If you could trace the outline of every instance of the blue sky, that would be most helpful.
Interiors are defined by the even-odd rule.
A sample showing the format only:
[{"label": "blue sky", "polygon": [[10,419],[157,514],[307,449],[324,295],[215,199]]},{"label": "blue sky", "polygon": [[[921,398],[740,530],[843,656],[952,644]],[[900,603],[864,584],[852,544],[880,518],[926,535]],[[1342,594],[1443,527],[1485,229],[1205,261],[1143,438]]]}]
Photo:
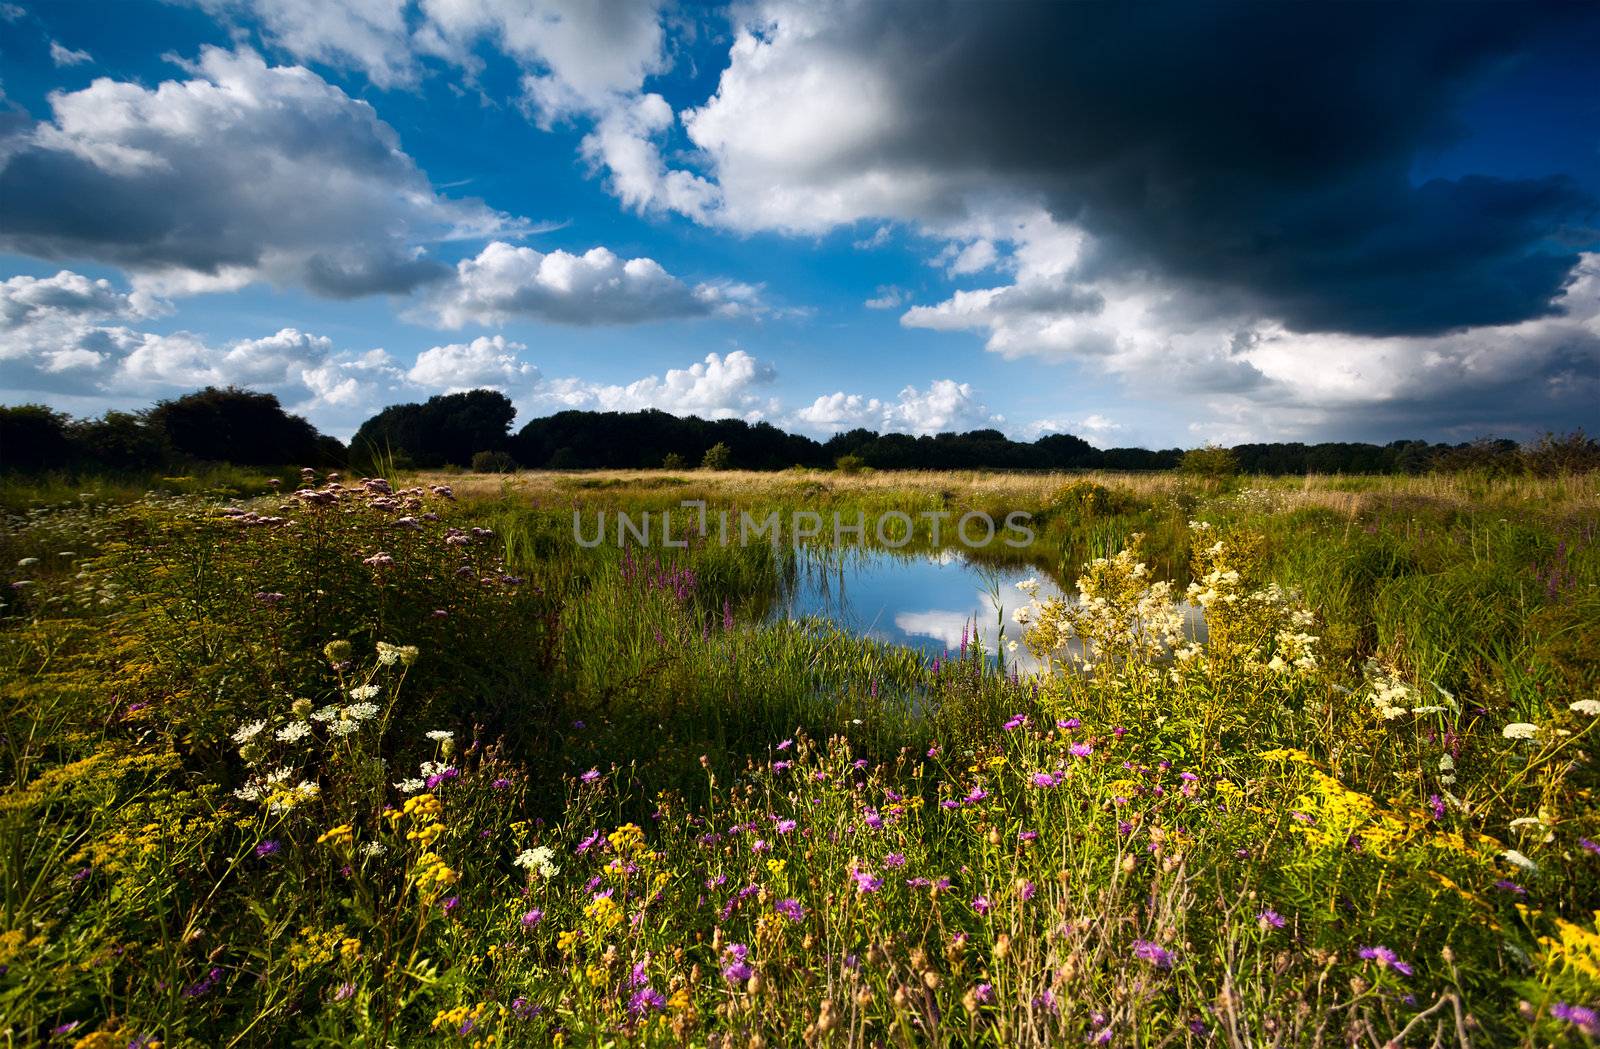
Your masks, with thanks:
[{"label": "blue sky", "polygon": [[525,418],[572,406],[756,417],[819,436],[853,426],[923,432],[993,426],[1019,437],[1072,431],[1102,446],[1279,440],[1518,437],[1595,422],[1600,395],[1600,76],[1591,69],[1599,18],[1566,8],[1362,6],[1240,7],[842,3],[711,6],[488,0],[13,1],[0,8],[0,396],[92,414],[223,381],[265,389],[342,437],[381,405],[479,385],[505,389]]}]

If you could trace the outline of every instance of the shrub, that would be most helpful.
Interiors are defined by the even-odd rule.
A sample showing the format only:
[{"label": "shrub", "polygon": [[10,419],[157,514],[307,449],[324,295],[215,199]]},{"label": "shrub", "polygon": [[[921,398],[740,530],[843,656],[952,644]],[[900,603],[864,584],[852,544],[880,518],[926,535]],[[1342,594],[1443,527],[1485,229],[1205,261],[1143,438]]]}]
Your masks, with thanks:
[{"label": "shrub", "polygon": [[670,452],[663,458],[661,466],[664,470],[675,471],[687,469],[687,463],[683,456],[675,452]]},{"label": "shrub", "polygon": [[846,474],[858,474],[868,467],[862,456],[852,454],[846,454],[835,460],[835,469],[839,472]]},{"label": "shrub", "polygon": [[509,453],[502,451],[490,451],[486,450],[474,453],[471,462],[472,471],[482,473],[513,473],[517,468],[517,463]]},{"label": "shrub", "polygon": [[1184,453],[1179,465],[1179,470],[1184,473],[1214,481],[1219,481],[1233,477],[1240,471],[1237,458],[1231,449],[1209,443],[1200,448],[1192,449]]},{"label": "shrub", "polygon": [[718,471],[728,469],[731,461],[731,450],[725,442],[718,442],[706,450],[701,462],[701,469]]}]

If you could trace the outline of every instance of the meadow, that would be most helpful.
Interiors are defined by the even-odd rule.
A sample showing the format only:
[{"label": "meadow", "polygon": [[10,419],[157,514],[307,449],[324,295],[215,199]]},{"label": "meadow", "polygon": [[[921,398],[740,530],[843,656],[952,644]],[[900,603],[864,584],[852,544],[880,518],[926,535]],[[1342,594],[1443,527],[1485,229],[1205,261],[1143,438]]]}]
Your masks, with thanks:
[{"label": "meadow", "polygon": [[[1594,757],[1600,708],[1600,475],[1352,477],[1211,481],[1171,474],[597,472],[346,477],[229,471],[133,484],[54,479],[0,490],[0,1035],[6,1046],[1048,1046],[1583,1046],[1600,1037],[1600,814]],[[1032,513],[1033,543],[983,551],[1015,583],[1042,571],[1079,596],[1029,605],[996,653],[966,642],[935,658],[769,612],[797,569],[792,548],[696,540],[681,549],[578,545],[573,513],[667,511],[690,499],[717,511]],[[1050,658],[1047,672],[1023,675],[1004,658],[1011,643]],[[1204,608],[1205,642],[1184,635],[1181,601]],[[935,550],[922,530],[905,549]]]}]

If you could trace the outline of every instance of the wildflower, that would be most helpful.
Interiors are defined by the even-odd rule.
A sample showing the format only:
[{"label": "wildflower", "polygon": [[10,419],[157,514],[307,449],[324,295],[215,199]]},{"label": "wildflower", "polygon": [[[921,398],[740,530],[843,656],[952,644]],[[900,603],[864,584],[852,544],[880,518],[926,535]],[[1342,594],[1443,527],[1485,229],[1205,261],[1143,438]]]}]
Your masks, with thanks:
[{"label": "wildflower", "polygon": [[546,845],[523,850],[513,861],[514,865],[530,871],[536,871],[543,877],[547,879],[554,877],[560,869],[553,862],[554,850]]},{"label": "wildflower", "polygon": [[877,892],[882,886],[882,880],[869,872],[857,868],[850,873],[856,884],[858,894],[863,895]]},{"label": "wildflower", "polygon": [[776,773],[780,773],[792,767],[792,763],[787,761],[777,761],[772,763],[772,771]]},{"label": "wildflower", "polygon": [[1070,718],[1057,721],[1057,727],[1064,730],[1072,730],[1081,726],[1081,721],[1076,718]]},{"label": "wildflower", "polygon": [[1580,847],[1596,855],[1600,855],[1600,843],[1597,843],[1587,838],[1579,837],[1578,842]]},{"label": "wildflower", "polygon": [[1445,813],[1445,806],[1439,795],[1434,794],[1429,797],[1429,808],[1435,820],[1442,819]]},{"label": "wildflower", "polygon": [[1600,1034],[1600,1011],[1589,1007],[1572,1005],[1565,1002],[1557,1002],[1550,1007],[1550,1014],[1553,1018],[1565,1021],[1580,1028],[1586,1035],[1593,1037]]},{"label": "wildflower", "polygon": [[1537,870],[1537,864],[1518,850],[1508,849],[1501,853],[1502,858],[1516,866],[1526,870]]},{"label": "wildflower", "polygon": [[1021,714],[1017,714],[1005,722],[1003,726],[1005,731],[1012,731],[1026,725],[1028,720],[1026,716]]},{"label": "wildflower", "polygon": [[1574,712],[1588,716],[1600,717],[1600,700],[1594,699],[1582,699],[1569,704],[1569,709]]},{"label": "wildflower", "polygon": [[1019,832],[1018,837],[1019,841],[1026,843],[1031,842],[1038,839],[1039,835],[1037,831],[1029,830],[1024,830]]},{"label": "wildflower", "polygon": [[430,730],[425,735],[426,738],[437,743],[444,743],[453,740],[454,733],[447,730]]},{"label": "wildflower", "polygon": [[783,819],[778,821],[775,828],[778,834],[783,835],[789,834],[795,830],[797,826],[796,820],[790,819]]},{"label": "wildflower", "polygon": [[1526,891],[1523,887],[1512,881],[1504,879],[1495,881],[1494,886],[1503,891],[1519,896],[1526,895]]},{"label": "wildflower", "polygon": [[803,906],[797,899],[787,898],[778,901],[774,906],[775,911],[791,921],[797,923],[805,919],[805,910]]},{"label": "wildflower", "polygon": [[369,702],[359,702],[345,707],[341,713],[341,717],[357,722],[365,721],[375,716],[378,712],[377,706]]},{"label": "wildflower", "polygon": [[1160,969],[1171,969],[1174,958],[1172,953],[1152,941],[1140,939],[1136,939],[1133,943],[1134,956],[1142,960],[1148,962]]},{"label": "wildflower", "polygon": [[1526,740],[1535,738],[1539,727],[1535,724],[1519,722],[1506,725],[1502,731],[1503,737],[1509,739],[1519,739]]},{"label": "wildflower", "polygon": [[979,983],[973,989],[973,1000],[978,1004],[991,1004],[995,999],[995,992],[992,984],[988,983]]},{"label": "wildflower", "polygon": [[660,992],[650,987],[644,987],[634,993],[630,999],[628,1009],[631,1016],[637,1018],[651,1011],[663,1011],[666,1007],[666,999]]},{"label": "wildflower", "polygon": [[793,738],[782,740],[777,746],[776,749],[780,751],[787,751],[793,744]]},{"label": "wildflower", "polygon": [[1094,748],[1088,743],[1079,742],[1072,744],[1068,751],[1075,757],[1086,757],[1094,753]]},{"label": "wildflower", "polygon": [[1036,787],[1045,788],[1052,788],[1058,785],[1059,781],[1055,775],[1048,773],[1041,772],[1035,773],[1032,777],[1032,782]]},{"label": "wildflower", "polygon": [[266,722],[262,720],[257,720],[243,725],[234,732],[231,738],[235,743],[244,744],[250,742],[266,728]]},{"label": "wildflower", "polygon": [[537,925],[543,920],[544,914],[542,910],[535,908],[524,913],[521,918],[521,923],[524,928],[531,928]]},{"label": "wildflower", "polygon": [[461,901],[459,896],[452,896],[443,901],[443,911],[448,915],[452,914],[460,905]]},{"label": "wildflower", "polygon": [[1019,879],[1017,886],[1018,896],[1024,902],[1030,901],[1036,894],[1037,888],[1033,882]]},{"label": "wildflower", "polygon": [[593,768],[581,774],[579,778],[583,783],[587,784],[595,782],[600,778],[600,774],[597,768]]},{"label": "wildflower", "polygon": [[297,742],[309,736],[311,732],[310,726],[307,722],[299,721],[285,726],[276,732],[275,737],[278,741],[289,743]]},{"label": "wildflower", "polygon": [[1283,928],[1286,920],[1277,912],[1269,907],[1261,911],[1257,917],[1257,924],[1262,930]]},{"label": "wildflower", "polygon": [[361,853],[364,858],[375,858],[382,855],[387,851],[387,847],[381,842],[375,840],[364,843],[360,850]]},{"label": "wildflower", "polygon": [[904,866],[906,862],[905,856],[901,853],[890,853],[884,859],[884,866],[893,869],[897,869]]},{"label": "wildflower", "polygon": [[393,784],[397,789],[403,793],[408,794],[413,794],[425,788],[425,784],[423,780],[415,778],[408,778]]},{"label": "wildflower", "polygon": [[282,848],[281,843],[276,840],[268,840],[261,841],[254,849],[254,853],[257,858],[264,859],[268,858],[280,852]]},{"label": "wildflower", "polygon": [[975,912],[981,915],[987,915],[992,908],[992,902],[985,896],[980,895],[972,901],[972,906]]},{"label": "wildflower", "polygon": [[1413,976],[1413,969],[1409,964],[1399,959],[1398,955],[1391,949],[1382,945],[1373,947],[1363,947],[1359,949],[1358,954],[1362,959],[1377,961],[1381,968],[1391,968],[1405,976]]},{"label": "wildflower", "polygon": [[375,697],[380,693],[380,688],[375,685],[368,684],[352,688],[349,693],[350,697],[358,701],[365,701],[370,700]]}]

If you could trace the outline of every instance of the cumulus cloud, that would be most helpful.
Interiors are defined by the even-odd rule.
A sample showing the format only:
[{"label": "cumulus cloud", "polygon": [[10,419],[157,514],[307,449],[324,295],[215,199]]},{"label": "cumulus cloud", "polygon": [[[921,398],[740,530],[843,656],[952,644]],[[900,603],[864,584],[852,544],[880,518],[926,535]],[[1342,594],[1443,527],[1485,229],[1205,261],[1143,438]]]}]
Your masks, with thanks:
[{"label": "cumulus cloud", "polygon": [[267,336],[214,344],[195,332],[182,331],[160,334],[142,330],[142,324],[168,311],[167,304],[137,291],[125,294],[106,280],[94,280],[68,270],[48,278],[17,276],[0,283],[0,385],[12,392],[65,395],[90,401],[114,398],[163,396],[205,385],[239,385],[276,392],[298,410],[323,411],[326,419],[341,419],[401,390],[406,376],[382,349],[356,353],[338,350],[330,339],[287,327]]},{"label": "cumulus cloud", "polygon": [[412,85],[418,77],[406,16],[408,0],[341,0],[340,4],[320,0],[191,0],[204,10],[238,28],[246,15],[253,18],[266,42],[304,62],[319,62],[340,68],[359,69],[376,85],[385,88]]},{"label": "cumulus cloud", "polygon": [[754,422],[768,417],[780,410],[777,401],[765,395],[763,389],[776,379],[775,369],[741,349],[722,355],[710,352],[704,360],[684,369],[670,369],[662,376],[649,376],[625,385],[599,384],[571,378],[551,381],[537,392],[537,402],[556,409],[582,409],[606,411],[632,411],[654,408],[680,415],[695,415],[705,418],[742,418]]},{"label": "cumulus cloud", "polygon": [[497,241],[486,246],[477,256],[459,262],[454,277],[431,291],[418,315],[448,328],[501,324],[518,317],[576,325],[628,324],[687,317],[753,315],[763,313],[758,286],[728,281],[712,281],[690,286],[647,257],[624,259],[602,246],[578,255],[559,250],[547,252]]},{"label": "cumulus cloud", "polygon": [[834,433],[856,428],[866,428],[884,432],[923,434],[984,428],[1003,422],[1005,417],[991,412],[970,385],[949,379],[939,379],[930,383],[925,391],[909,385],[901,390],[896,399],[889,401],[841,391],[819,397],[809,405],[794,412],[790,423],[796,427],[818,433]]},{"label": "cumulus cloud", "polygon": [[187,80],[166,81],[153,88],[101,77],[84,90],[51,94],[52,119],[25,129],[0,154],[0,248],[44,258],[88,258],[126,268],[140,287],[179,293],[236,288],[257,280],[300,285],[322,296],[347,297],[383,292],[402,293],[449,273],[424,253],[428,242],[518,231],[525,225],[473,202],[442,198],[372,108],[302,67],[270,67],[256,53],[205,48]]},{"label": "cumulus cloud", "polygon": [[408,380],[420,386],[445,392],[456,392],[480,388],[507,389],[534,384],[539,380],[539,369],[522,361],[518,355],[527,346],[496,336],[475,338],[469,343],[458,343],[432,347],[420,353],[414,365],[407,373]]}]

